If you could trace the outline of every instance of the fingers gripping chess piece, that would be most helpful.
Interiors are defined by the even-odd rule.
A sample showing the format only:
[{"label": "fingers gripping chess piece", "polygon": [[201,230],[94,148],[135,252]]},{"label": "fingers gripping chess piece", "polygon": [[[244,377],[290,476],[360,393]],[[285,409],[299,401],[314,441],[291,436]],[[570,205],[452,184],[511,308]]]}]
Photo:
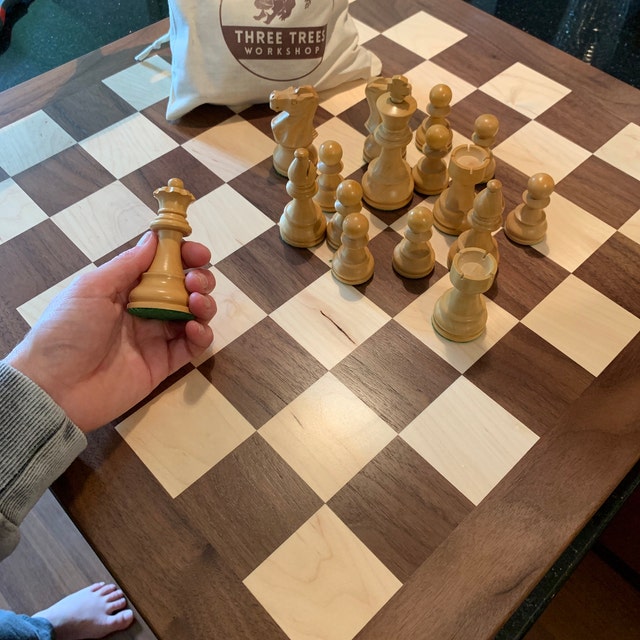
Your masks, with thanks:
[{"label": "fingers gripping chess piece", "polygon": [[381,210],[395,210],[407,205],[413,197],[414,183],[410,166],[404,158],[407,145],[412,140],[412,133],[408,122],[417,108],[416,100],[411,96],[411,86],[404,76],[394,76],[391,83],[390,91],[379,97],[377,104],[382,120],[375,132],[375,138],[381,148],[379,156],[371,161],[362,179],[363,199],[372,206]]},{"label": "fingers gripping chess piece", "polygon": [[181,244],[184,237],[190,235],[192,230],[186,219],[186,209],[195,199],[192,193],[185,189],[182,180],[173,178],[168,181],[167,186],[156,189],[153,194],[159,204],[157,218],[151,222],[150,228],[158,234],[158,244],[155,257],[147,272],[142,275],[140,284],[131,291],[127,308],[130,313],[141,317],[165,320],[188,320],[194,318],[188,307],[189,294],[185,286],[185,278],[181,255]]},{"label": "fingers gripping chess piece", "polygon": [[502,214],[504,210],[504,201],[501,181],[494,179],[487,182],[487,187],[475,197],[473,208],[468,217],[470,228],[462,233],[451,246],[448,256],[448,267],[450,268],[454,255],[462,249],[470,247],[478,247],[490,253],[498,264],[499,260],[498,243],[493,235],[502,225]]},{"label": "fingers gripping chess piece", "polygon": [[275,90],[271,92],[269,102],[270,108],[278,113],[271,121],[271,127],[276,145],[273,155],[273,165],[277,173],[283,176],[287,176],[289,167],[294,158],[295,150],[299,148],[307,148],[311,160],[315,165],[317,161],[317,151],[312,142],[317,135],[314,125],[314,118],[319,102],[319,96],[312,86],[306,85],[296,88],[292,87],[282,90]]},{"label": "fingers gripping chess piece", "polygon": [[464,249],[455,255],[451,268],[450,277],[453,287],[445,292],[436,302],[432,318],[432,324],[437,333],[450,340],[457,342],[467,342],[477,338],[485,331],[487,320],[486,302],[483,295],[492,285],[498,265],[492,255],[481,249],[473,247]]},{"label": "fingers gripping chess piece", "polygon": [[550,203],[550,197],[555,188],[555,184],[551,176],[545,173],[537,173],[529,178],[527,187],[522,196],[523,202],[507,215],[504,226],[505,234],[514,242],[524,245],[532,245],[542,241],[546,235],[547,225],[546,214],[544,210]]},{"label": "fingers gripping chess piece", "polygon": [[496,161],[491,150],[495,142],[499,126],[499,121],[493,114],[482,114],[476,118],[472,138],[473,143],[486,149],[489,153],[490,160],[481,183],[485,183],[494,177],[496,168]]},{"label": "fingers gripping chess piece", "polygon": [[435,263],[435,255],[429,241],[432,235],[433,216],[430,210],[425,206],[417,206],[409,212],[407,222],[408,227],[403,240],[394,247],[392,264],[396,272],[402,276],[414,279],[425,277],[434,270]]},{"label": "fingers gripping chess piece", "polygon": [[434,206],[434,225],[445,234],[458,235],[468,228],[467,215],[472,208],[475,196],[475,185],[482,180],[489,162],[489,154],[487,150],[477,145],[470,144],[457,146],[451,153],[448,170],[450,178],[450,184],[440,195]]},{"label": "fingers gripping chess piece", "polygon": [[449,132],[449,139],[447,147],[447,153],[451,151],[452,139],[452,133],[450,124],[448,117],[451,111],[450,105],[452,98],[452,92],[449,86],[445,84],[437,84],[431,90],[429,94],[429,102],[426,109],[428,115],[416,130],[415,137],[415,143],[419,151],[422,151],[426,140],[426,132],[429,127],[435,124],[440,124],[446,127]]},{"label": "fingers gripping chess piece", "polygon": [[279,222],[280,235],[283,241],[292,246],[299,247],[312,247],[318,244],[324,239],[326,230],[326,220],[319,205],[312,199],[317,191],[317,175],[315,165],[311,161],[309,151],[305,148],[300,148],[295,151],[293,160],[289,168],[286,189],[292,199],[285,207]]},{"label": "fingers gripping chess piece", "polygon": [[341,245],[336,253],[332,262],[332,272],[337,279],[346,284],[355,285],[361,284],[367,281],[372,277],[374,270],[374,259],[367,245],[369,240],[368,235],[369,224],[367,218],[361,213],[351,213],[344,219]]},{"label": "fingers gripping chess piece", "polygon": [[449,178],[446,162],[442,159],[449,153],[450,132],[444,125],[436,124],[429,127],[426,132],[425,143],[422,149],[422,156],[412,170],[416,191],[424,195],[438,195],[447,187]]},{"label": "fingers gripping chess piece", "polygon": [[362,187],[357,181],[349,179],[341,182],[336,191],[335,213],[329,221],[327,225],[327,244],[332,250],[337,250],[341,244],[341,240],[344,220],[349,214],[361,212],[362,206]]},{"label": "fingers gripping chess piece", "polygon": [[318,191],[314,199],[320,206],[323,211],[328,212],[333,212],[336,210],[335,206],[336,192],[337,188],[343,179],[341,172],[343,168],[342,158],[343,152],[341,145],[337,141],[330,140],[321,144],[318,151],[318,163],[317,168],[318,174]]}]

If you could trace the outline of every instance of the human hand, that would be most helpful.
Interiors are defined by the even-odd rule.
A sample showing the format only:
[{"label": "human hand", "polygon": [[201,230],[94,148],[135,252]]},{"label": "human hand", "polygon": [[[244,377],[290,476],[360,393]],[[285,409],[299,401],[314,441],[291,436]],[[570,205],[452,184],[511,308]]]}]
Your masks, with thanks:
[{"label": "human hand", "polygon": [[213,340],[213,333],[208,324],[216,312],[215,300],[209,295],[216,284],[212,273],[201,267],[210,260],[210,251],[201,244],[186,241],[182,246],[182,258],[187,270],[185,282],[189,294],[189,309],[197,319],[184,322],[167,322],[136,317],[126,311],[129,292],[138,284],[141,274],[149,268],[156,251],[157,236],[150,232],[145,234],[137,246],[123,253],[94,271],[82,276],[55,298],[25,338],[6,358],[6,362],[33,380],[51,396],[82,431],[89,432],[116,418],[147,396],[161,381],[205,350]]}]

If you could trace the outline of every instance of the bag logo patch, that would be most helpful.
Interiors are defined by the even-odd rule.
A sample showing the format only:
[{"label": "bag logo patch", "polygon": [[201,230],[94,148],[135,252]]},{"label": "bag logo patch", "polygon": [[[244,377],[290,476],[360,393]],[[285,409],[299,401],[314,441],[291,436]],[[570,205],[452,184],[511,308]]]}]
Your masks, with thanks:
[{"label": "bag logo patch", "polygon": [[270,81],[287,82],[301,79],[315,70],[324,58],[328,33],[328,23],[333,11],[334,0],[219,0],[220,23],[224,40],[230,52],[242,66],[256,76]]}]

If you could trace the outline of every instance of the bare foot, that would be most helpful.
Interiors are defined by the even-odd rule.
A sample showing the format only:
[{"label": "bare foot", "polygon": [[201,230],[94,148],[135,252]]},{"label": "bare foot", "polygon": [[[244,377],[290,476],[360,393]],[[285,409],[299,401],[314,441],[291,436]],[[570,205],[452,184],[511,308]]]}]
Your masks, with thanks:
[{"label": "bare foot", "polygon": [[114,585],[101,582],[85,588],[64,598],[45,610],[33,615],[48,620],[54,628],[57,640],[85,640],[102,638],[110,633],[128,628],[133,620],[133,612],[126,608],[126,600],[122,591]]}]

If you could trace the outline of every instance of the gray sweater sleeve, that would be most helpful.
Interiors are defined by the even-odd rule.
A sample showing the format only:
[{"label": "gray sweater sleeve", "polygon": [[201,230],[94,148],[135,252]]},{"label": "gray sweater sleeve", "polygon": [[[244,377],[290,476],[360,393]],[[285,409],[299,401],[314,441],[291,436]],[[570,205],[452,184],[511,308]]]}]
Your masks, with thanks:
[{"label": "gray sweater sleeve", "polygon": [[86,446],[86,437],[69,419],[61,408],[37,385],[21,373],[4,362],[0,362],[0,561],[13,551],[19,540],[19,526],[28,512],[32,508],[48,487],[71,463]]}]

